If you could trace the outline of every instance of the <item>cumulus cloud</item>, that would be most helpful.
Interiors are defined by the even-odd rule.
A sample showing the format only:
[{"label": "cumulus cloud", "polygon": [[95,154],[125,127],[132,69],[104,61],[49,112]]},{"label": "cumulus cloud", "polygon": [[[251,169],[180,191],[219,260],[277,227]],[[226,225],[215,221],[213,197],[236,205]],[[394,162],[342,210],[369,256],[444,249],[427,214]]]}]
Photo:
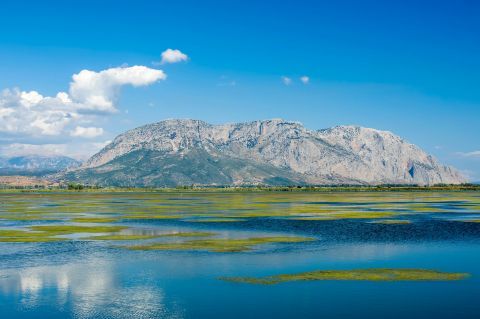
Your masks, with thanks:
[{"label": "cumulus cloud", "polygon": [[174,63],[176,63],[188,60],[188,56],[177,49],[170,49],[170,48],[161,53],[161,64]]},{"label": "cumulus cloud", "polygon": [[[23,91],[19,89],[6,89],[0,92],[0,142],[6,144],[0,147],[0,152],[12,151],[7,147],[11,146],[22,151],[40,154],[50,152],[50,148],[58,150],[63,154],[66,149],[73,154],[81,150],[87,152],[95,147],[88,143],[82,142],[85,147],[75,142],[76,138],[80,141],[87,138],[93,139],[103,135],[104,129],[91,124],[96,123],[107,115],[117,112],[115,105],[122,87],[128,85],[135,87],[151,85],[156,82],[166,79],[166,74],[161,70],[149,68],[145,66],[122,66],[99,71],[83,70],[73,75],[68,92],[60,92],[53,96],[45,96],[36,91]],[[69,145],[78,145],[74,148],[70,147],[63,147],[59,144],[52,143],[64,143],[70,141]],[[38,146],[34,143],[45,143]]]},{"label": "cumulus cloud", "polygon": [[11,90],[4,90],[0,96],[0,132],[15,135],[53,136],[58,135],[71,123],[77,120],[81,117],[75,108],[70,105],[72,101],[66,101],[68,98],[65,93],[60,93],[53,97],[44,97],[36,91],[25,92],[17,89]]},{"label": "cumulus cloud", "polygon": [[308,84],[310,82],[310,78],[307,76],[302,76],[301,78],[300,76],[300,81],[304,84]]},{"label": "cumulus cloud", "polygon": [[166,75],[163,71],[142,66],[134,66],[130,67],[122,67],[112,68],[98,72],[88,70],[84,70],[72,76],[73,81],[70,84],[69,96],[74,100],[78,102],[80,109],[104,112],[115,112],[114,101],[120,87],[126,85],[131,85],[135,87],[149,85],[160,80],[166,80]]},{"label": "cumulus cloud", "polygon": [[92,138],[97,137],[103,135],[104,131],[103,128],[92,127],[88,127],[76,126],[74,130],[70,132],[70,135],[75,137]]},{"label": "cumulus cloud", "polygon": [[131,85],[135,87],[148,85],[167,78],[163,71],[149,68],[144,66],[133,66],[112,68],[98,72],[85,70],[73,75],[68,93],[59,91],[54,97],[44,96],[36,91],[22,91],[18,89],[4,90],[0,95],[0,132],[5,134],[41,137],[42,136],[57,136],[71,131],[71,136],[93,137],[101,135],[104,129],[88,127],[80,124],[89,123],[97,116],[116,112],[115,104],[120,88],[126,85]]},{"label": "cumulus cloud", "polygon": [[283,83],[283,84],[287,85],[287,86],[292,84],[292,79],[288,77],[284,76],[282,76],[281,79]]}]

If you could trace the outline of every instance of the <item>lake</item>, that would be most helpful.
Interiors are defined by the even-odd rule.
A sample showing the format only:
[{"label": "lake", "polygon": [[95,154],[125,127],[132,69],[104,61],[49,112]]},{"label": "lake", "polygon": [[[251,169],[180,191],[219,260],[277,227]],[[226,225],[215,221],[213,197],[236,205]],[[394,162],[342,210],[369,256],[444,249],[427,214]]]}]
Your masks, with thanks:
[{"label": "lake", "polygon": [[[0,193],[0,318],[368,318],[480,318],[480,194],[475,192],[228,192],[172,191],[168,192],[97,192]],[[306,277],[304,272],[336,271],[322,274],[322,279]],[[255,282],[258,278],[279,281],[267,283]]]}]

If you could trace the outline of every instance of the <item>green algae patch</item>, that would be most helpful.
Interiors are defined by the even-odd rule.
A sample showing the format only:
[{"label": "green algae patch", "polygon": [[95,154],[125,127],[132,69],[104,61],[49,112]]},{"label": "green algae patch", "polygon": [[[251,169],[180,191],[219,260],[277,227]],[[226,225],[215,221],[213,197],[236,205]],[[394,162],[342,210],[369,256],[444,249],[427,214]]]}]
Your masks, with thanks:
[{"label": "green algae patch", "polygon": [[117,218],[107,218],[83,217],[77,217],[79,218],[75,218],[71,219],[71,222],[82,223],[109,223],[119,221],[119,219]]},{"label": "green algae patch", "polygon": [[18,243],[32,243],[51,242],[55,242],[69,240],[65,238],[51,237],[46,236],[44,237],[0,237],[0,242],[11,243],[15,242]]},{"label": "green algae patch", "polygon": [[87,237],[83,239],[96,240],[139,240],[159,238],[166,237],[207,237],[215,235],[215,233],[205,232],[182,232],[178,233],[161,234],[155,235],[145,235],[123,234],[117,234],[97,236]]},{"label": "green algae patch", "polygon": [[238,218],[203,218],[201,219],[187,220],[188,222],[203,223],[224,223],[237,222],[241,222],[246,221],[246,219]]},{"label": "green algae patch", "polygon": [[373,221],[372,223],[378,224],[395,225],[400,225],[411,224],[411,221],[409,220],[400,220],[392,219],[389,219],[385,220],[381,220]]},{"label": "green algae patch", "polygon": [[160,236],[150,235],[125,235],[120,234],[116,235],[113,235],[95,236],[83,238],[83,239],[92,240],[138,240],[151,239],[159,237]]},{"label": "green algae patch", "polygon": [[62,238],[54,237],[50,234],[42,232],[37,232],[18,230],[0,230],[0,242],[25,242],[23,243],[32,242],[47,242],[67,240],[68,239]]},{"label": "green algae patch", "polygon": [[452,273],[433,270],[421,269],[395,269],[382,268],[378,269],[339,270],[325,270],[306,272],[294,274],[285,274],[263,277],[222,277],[218,279],[231,282],[268,285],[294,281],[318,281],[322,280],[341,281],[452,281],[465,279],[470,276],[468,273]]},{"label": "green algae patch", "polygon": [[257,237],[255,238],[233,239],[217,239],[191,240],[182,242],[168,243],[157,243],[149,245],[135,246],[123,247],[132,250],[181,250],[198,251],[221,252],[242,252],[251,250],[255,246],[264,244],[281,243],[296,243],[316,240],[312,238],[300,237]]},{"label": "green algae patch", "polygon": [[0,219],[12,221],[44,221],[61,220],[61,218],[47,217],[40,215],[2,215],[4,216],[0,216]]},{"label": "green algae patch", "polygon": [[65,234],[86,233],[113,233],[128,228],[125,226],[87,226],[65,225],[39,225],[37,226],[31,226],[30,229],[35,231],[39,231],[51,234]]},{"label": "green algae patch", "polygon": [[405,208],[412,212],[417,213],[439,213],[448,212],[448,210],[432,206],[426,205],[407,205]]},{"label": "green algae patch", "polygon": [[163,234],[158,235],[158,237],[206,237],[215,236],[216,234],[217,233],[207,232],[179,232],[175,233],[171,233]]},{"label": "green algae patch", "polygon": [[44,236],[48,236],[50,235],[42,232],[36,232],[28,231],[17,229],[12,229],[10,230],[0,230],[0,237],[25,237]]}]

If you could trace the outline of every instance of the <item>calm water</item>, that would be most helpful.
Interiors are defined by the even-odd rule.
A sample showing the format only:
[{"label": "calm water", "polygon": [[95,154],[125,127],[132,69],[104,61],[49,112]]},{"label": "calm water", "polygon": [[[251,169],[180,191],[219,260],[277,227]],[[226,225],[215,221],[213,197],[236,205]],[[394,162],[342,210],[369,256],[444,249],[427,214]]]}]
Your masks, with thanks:
[{"label": "calm water", "polygon": [[[311,242],[258,245],[249,251],[228,253],[201,251],[130,250],[123,247],[160,241],[183,241],[187,239],[154,239],[129,241],[87,240],[92,234],[70,233],[64,241],[24,243],[0,242],[0,318],[328,318],[480,318],[480,222],[480,193],[187,193],[112,193],[0,194],[0,228],[4,230],[27,230],[34,225],[68,225],[99,226],[90,222],[74,222],[74,218],[111,218],[116,219],[100,226],[128,226],[121,234],[161,234],[188,231],[214,232],[217,238],[243,238],[273,236],[302,236],[316,238]],[[219,280],[221,276],[260,276],[318,270],[359,268],[421,268],[452,272],[466,272],[472,275],[466,280],[446,282],[380,282],[326,281],[292,282],[268,286],[233,283]],[[387,219],[404,222],[400,224],[384,223]],[[224,222],[228,217],[239,219],[233,222]]]}]

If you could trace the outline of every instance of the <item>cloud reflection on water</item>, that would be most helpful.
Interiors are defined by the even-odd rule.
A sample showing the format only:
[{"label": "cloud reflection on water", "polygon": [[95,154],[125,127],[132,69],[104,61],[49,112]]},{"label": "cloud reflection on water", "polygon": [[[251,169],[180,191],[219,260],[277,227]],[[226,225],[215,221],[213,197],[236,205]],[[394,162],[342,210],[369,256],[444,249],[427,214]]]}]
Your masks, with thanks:
[{"label": "cloud reflection on water", "polygon": [[[9,269],[0,277],[2,294],[16,296],[18,303],[23,310],[34,309],[41,306],[53,307],[71,314],[76,318],[110,317],[121,318],[145,318],[158,317],[165,314],[164,297],[163,291],[156,285],[147,285],[143,282],[122,282],[122,278],[116,278],[117,273],[113,264],[97,258],[92,258],[86,263],[34,267],[23,269]],[[52,300],[56,300],[56,304],[51,304]]]}]

